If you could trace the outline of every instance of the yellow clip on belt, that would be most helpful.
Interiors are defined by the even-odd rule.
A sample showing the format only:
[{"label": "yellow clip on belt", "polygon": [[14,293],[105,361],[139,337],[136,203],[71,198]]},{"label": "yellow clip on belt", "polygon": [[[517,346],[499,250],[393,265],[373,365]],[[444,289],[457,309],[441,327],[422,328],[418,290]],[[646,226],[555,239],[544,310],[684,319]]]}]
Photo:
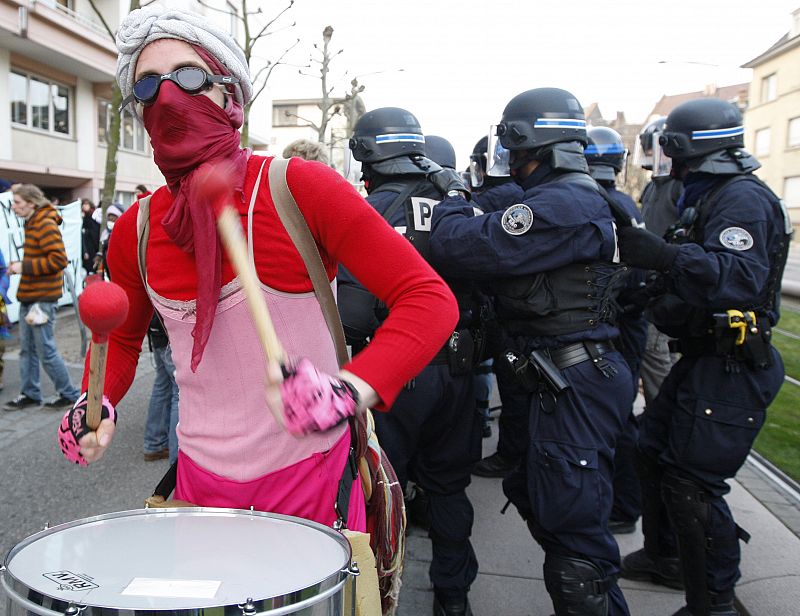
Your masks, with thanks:
[{"label": "yellow clip on belt", "polygon": [[748,329],[753,333],[757,333],[756,317],[754,312],[750,311],[744,312],[734,309],[730,309],[726,311],[728,318],[728,327],[738,330],[737,338],[735,344],[738,346],[744,344]]}]

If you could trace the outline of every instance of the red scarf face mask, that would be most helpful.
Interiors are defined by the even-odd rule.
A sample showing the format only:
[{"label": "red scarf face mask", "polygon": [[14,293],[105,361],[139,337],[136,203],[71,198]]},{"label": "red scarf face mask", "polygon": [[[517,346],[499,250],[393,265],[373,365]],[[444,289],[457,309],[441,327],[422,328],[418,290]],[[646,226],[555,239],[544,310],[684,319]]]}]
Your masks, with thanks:
[{"label": "red scarf face mask", "polygon": [[221,251],[219,238],[216,231],[214,205],[201,190],[196,189],[195,175],[199,167],[210,162],[226,164],[231,171],[227,174],[231,179],[230,194],[241,200],[249,150],[241,149],[238,129],[243,117],[241,106],[229,100],[227,110],[220,107],[207,96],[187,94],[171,81],[164,81],[155,102],[143,110],[144,125],[150,137],[156,163],[165,177],[174,199],[162,222],[167,235],[184,251],[194,253],[198,276],[196,321],[192,334],[194,339],[190,369],[194,372],[199,364],[212,327],[221,285]]}]

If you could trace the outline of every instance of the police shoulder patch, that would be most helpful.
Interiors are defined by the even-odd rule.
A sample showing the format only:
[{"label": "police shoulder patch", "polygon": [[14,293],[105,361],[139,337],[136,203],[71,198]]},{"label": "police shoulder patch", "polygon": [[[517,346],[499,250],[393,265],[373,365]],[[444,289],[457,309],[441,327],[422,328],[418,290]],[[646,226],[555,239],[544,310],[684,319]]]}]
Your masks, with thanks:
[{"label": "police shoulder patch", "polygon": [[511,235],[521,235],[530,230],[533,224],[533,213],[530,207],[525,204],[515,204],[506,209],[502,218],[502,225],[504,230]]},{"label": "police shoulder patch", "polygon": [[747,230],[740,227],[728,227],[721,232],[719,236],[719,242],[724,247],[739,251],[746,251],[753,247],[754,243],[753,237]]}]

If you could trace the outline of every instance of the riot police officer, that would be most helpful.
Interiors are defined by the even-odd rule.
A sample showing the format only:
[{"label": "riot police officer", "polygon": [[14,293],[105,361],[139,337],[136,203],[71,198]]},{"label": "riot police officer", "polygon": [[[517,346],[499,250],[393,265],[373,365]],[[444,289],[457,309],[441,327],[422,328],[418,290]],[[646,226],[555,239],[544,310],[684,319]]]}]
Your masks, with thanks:
[{"label": "riot police officer", "polygon": [[[485,477],[506,477],[523,458],[527,447],[528,421],[528,395],[516,382],[505,365],[498,362],[494,366],[502,408],[498,421],[498,441],[496,451],[479,461],[472,470],[474,475]],[[492,176],[487,173],[488,155],[487,157],[488,137],[484,135],[475,145],[470,156],[470,184],[472,191],[472,204],[485,212],[493,212],[503,210],[521,201],[523,196],[523,189],[508,176]],[[505,350],[504,337],[492,310],[487,327],[487,355],[494,359]]]},{"label": "riot police officer", "polygon": [[572,93],[554,88],[540,88],[521,93],[508,103],[496,131],[501,147],[488,146],[493,172],[499,173],[503,165],[524,191],[521,201],[503,210],[476,216],[464,198],[451,196],[434,209],[430,250],[436,266],[446,273],[479,280],[493,289],[498,316],[511,344],[503,356],[528,392],[529,438],[526,460],[503,481],[504,491],[545,551],[544,578],[557,615],[599,616],[628,614],[627,604],[616,582],[620,553],[607,525],[611,509],[614,446],[629,413],[632,396],[631,372],[610,341],[617,336],[615,300],[626,274],[616,261],[615,214],[622,224],[631,224],[589,175],[582,147],[587,143],[584,111]]},{"label": "riot police officer", "polygon": [[[459,303],[461,318],[449,341],[422,372],[405,387],[388,413],[375,413],[375,420],[378,436],[404,487],[410,479],[423,489],[427,496],[432,552],[430,576],[434,589],[434,616],[462,616],[471,614],[467,593],[477,574],[478,564],[470,540],[474,511],[465,491],[470,482],[470,467],[480,456],[480,423],[475,408],[472,375],[475,358],[473,329],[480,311],[473,303],[468,285],[451,285]],[[350,145],[353,157],[360,162],[369,201],[388,223],[405,236],[426,259],[429,255],[430,212],[447,192],[467,190],[456,171],[442,167],[426,157],[426,141],[416,118],[408,111],[397,108],[381,108],[366,113],[356,124]],[[380,306],[346,272],[342,272],[339,300],[347,332],[369,332],[371,326],[385,315],[386,307]]]},{"label": "riot police officer", "polygon": [[687,605],[678,612],[680,616],[735,616],[734,586],[739,576],[740,540],[749,536],[736,525],[723,496],[730,490],[726,480],[734,476],[743,463],[765,418],[765,411],[782,384],[784,372],[780,355],[770,344],[771,328],[777,323],[780,282],[792,230],[783,203],[752,173],[761,165],[743,149],[743,130],[741,112],[731,103],[711,98],[687,101],[669,113],[660,142],[685,187],[678,203],[680,223],[669,242],[643,229],[629,228],[620,230],[620,249],[625,262],[661,272],[660,293],[647,309],[658,327],[678,339],[678,349],[682,356],[669,373],[656,400],[645,414],[639,446],[660,481],[663,502],[677,535]]},{"label": "riot police officer", "polygon": [[[638,438],[638,421],[631,407],[625,427],[617,443],[615,456],[613,485],[614,495],[609,527],[613,534],[633,533],[641,511],[641,498],[635,455]],[[588,141],[585,152],[590,174],[637,224],[642,222],[642,216],[632,198],[616,188],[617,176],[625,170],[627,159],[627,150],[620,135],[613,129],[606,127],[592,127],[587,131]],[[619,333],[615,345],[627,363],[632,374],[633,398],[637,395],[639,375],[647,337],[648,326],[642,312],[642,308],[633,301],[627,301],[628,296],[637,294],[645,283],[646,271],[633,268],[627,277],[625,286],[618,302],[623,309],[619,319]]]},{"label": "riot police officer", "polygon": [[[682,190],[682,183],[672,172],[670,159],[664,153],[659,141],[666,118],[660,117],[652,121],[642,129],[636,145],[635,160],[642,168],[652,171],[651,179],[644,188],[640,199],[642,216],[646,228],[662,238],[670,227],[677,222],[677,201]],[[674,363],[668,347],[668,337],[659,331],[651,324],[648,330],[648,337],[645,353],[642,359],[641,376],[646,407],[652,403],[659,391],[661,384]]]}]

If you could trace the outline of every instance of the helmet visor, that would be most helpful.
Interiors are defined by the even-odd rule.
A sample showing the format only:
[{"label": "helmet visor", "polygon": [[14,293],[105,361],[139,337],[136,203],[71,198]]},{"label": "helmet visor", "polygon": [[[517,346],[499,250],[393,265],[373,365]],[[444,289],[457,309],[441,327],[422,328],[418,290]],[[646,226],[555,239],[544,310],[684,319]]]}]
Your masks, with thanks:
[{"label": "helmet visor", "polygon": [[[646,169],[653,169],[653,133],[646,135],[642,135],[636,139],[634,148],[633,163],[636,166]],[[646,141],[643,146],[642,141]],[[656,139],[655,143],[658,143]]]},{"label": "helmet visor", "polygon": [[484,182],[484,176],[483,165],[480,159],[485,158],[485,154],[474,154],[470,156],[469,175],[469,183],[472,188],[480,188]]},{"label": "helmet visor", "polygon": [[660,142],[661,135],[664,134],[660,131],[653,133],[653,143],[654,145],[652,159],[652,165],[653,177],[664,177],[670,175],[672,167],[672,159],[665,154]]},{"label": "helmet visor", "polygon": [[362,171],[360,162],[354,158],[352,150],[348,148],[349,149],[344,150],[343,171],[343,175],[348,182],[357,187],[362,185],[361,175]]},{"label": "helmet visor", "polygon": [[497,125],[492,125],[489,132],[487,150],[487,175],[494,177],[506,177],[510,176],[510,151],[503,147],[497,134]]}]

